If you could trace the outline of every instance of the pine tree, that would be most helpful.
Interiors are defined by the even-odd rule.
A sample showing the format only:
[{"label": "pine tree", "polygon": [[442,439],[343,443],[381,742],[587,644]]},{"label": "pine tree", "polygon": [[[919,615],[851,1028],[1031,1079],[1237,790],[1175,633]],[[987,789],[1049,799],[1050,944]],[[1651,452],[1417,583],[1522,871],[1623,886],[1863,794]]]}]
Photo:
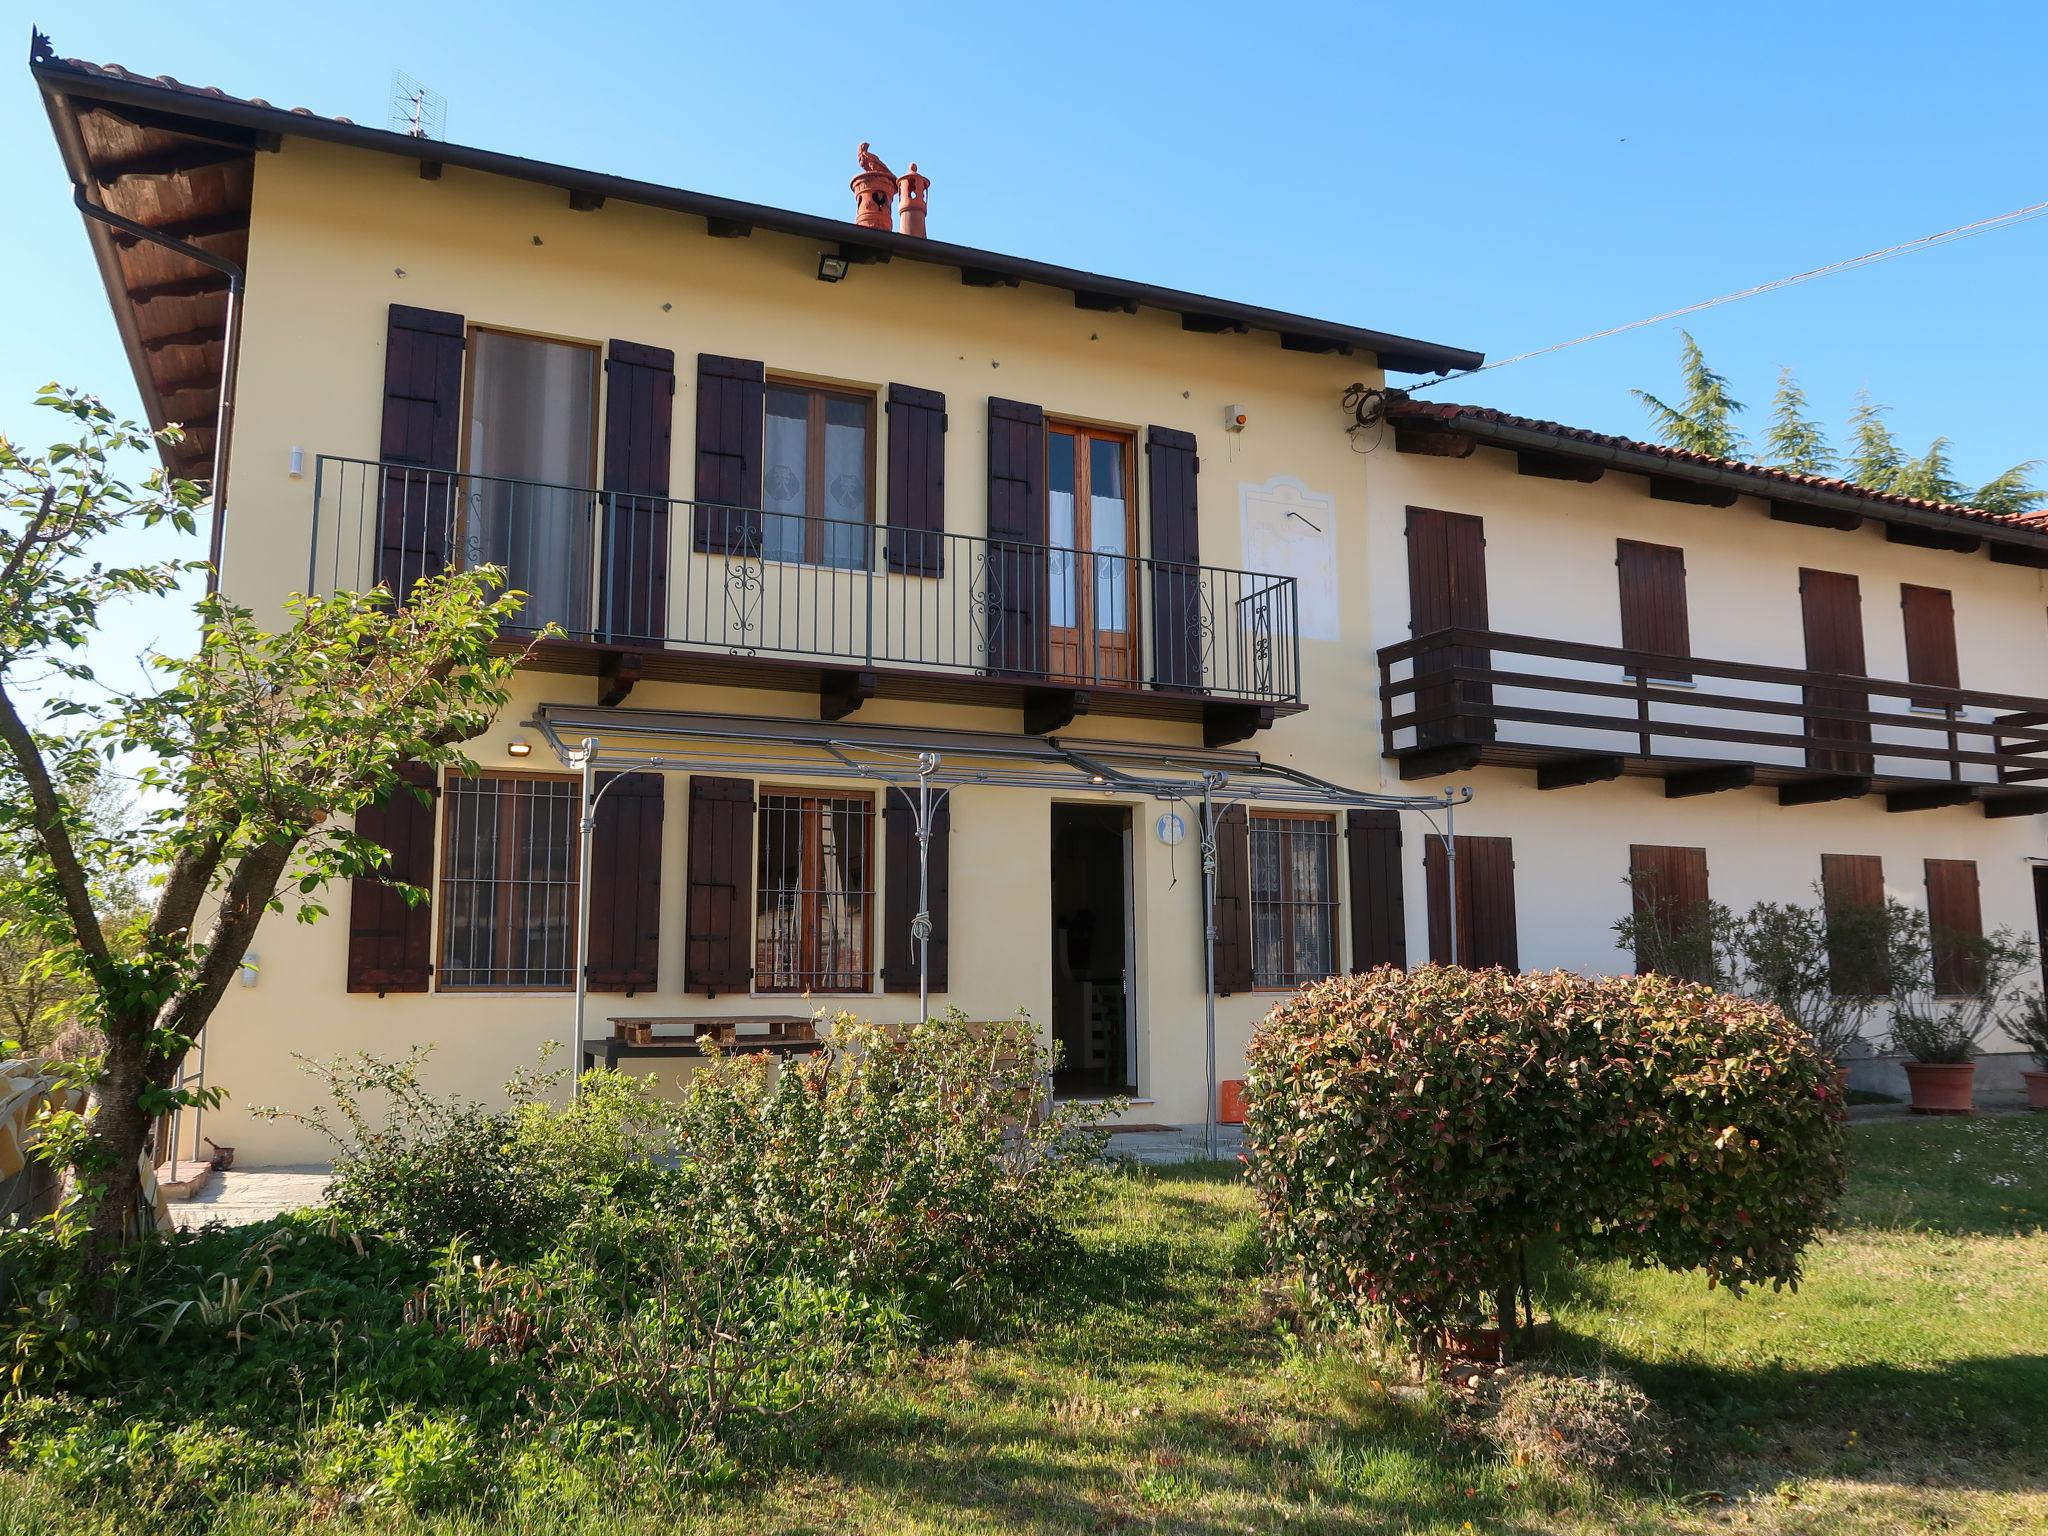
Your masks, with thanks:
[{"label": "pine tree", "polygon": [[1675,407],[1642,390],[1631,391],[1648,408],[1663,443],[1688,451],[1722,459],[1740,459],[1747,448],[1733,420],[1746,407],[1729,394],[1726,379],[1707,366],[1700,348],[1691,334],[1682,330],[1681,375],[1685,393],[1681,404]]},{"label": "pine tree", "polygon": [[1903,468],[1903,456],[1883,416],[1891,407],[1873,404],[1867,391],[1859,391],[1857,405],[1851,417],[1851,452],[1844,469],[1849,480],[1868,489],[1880,491],[1892,490]]},{"label": "pine tree", "polygon": [[2048,497],[2048,490],[2036,488],[2029,480],[2030,473],[2041,461],[2030,460],[2014,466],[1978,488],[1970,497],[1970,504],[1985,512],[2000,516],[2016,516],[2037,510]]},{"label": "pine tree", "polygon": [[1768,461],[1777,467],[1805,475],[1824,476],[1833,473],[1835,461],[1823,429],[1806,414],[1807,398],[1788,367],[1781,367],[1778,385],[1773,401],[1771,424],[1764,438]]},{"label": "pine tree", "polygon": [[1952,445],[1948,438],[1941,436],[1932,442],[1923,456],[1903,462],[1888,489],[1894,494],[1926,500],[1955,503],[1962,501],[1966,489],[1954,476],[1949,451]]}]

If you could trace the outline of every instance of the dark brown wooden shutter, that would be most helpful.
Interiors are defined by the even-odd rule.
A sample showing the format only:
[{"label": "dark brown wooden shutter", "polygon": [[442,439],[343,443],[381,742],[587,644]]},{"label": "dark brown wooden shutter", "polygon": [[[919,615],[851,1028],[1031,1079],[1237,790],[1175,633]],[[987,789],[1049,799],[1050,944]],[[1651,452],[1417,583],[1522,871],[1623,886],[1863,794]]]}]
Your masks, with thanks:
[{"label": "dark brown wooden shutter", "polygon": [[[427,992],[431,973],[433,917],[429,903],[409,904],[390,882],[433,889],[436,773],[431,767],[407,763],[399,767],[400,786],[382,800],[360,808],[355,817],[356,832],[386,849],[390,855],[383,877],[351,880],[347,988],[350,993]],[[423,800],[416,790],[427,791]]]},{"label": "dark brown wooden shutter", "polygon": [[[1799,574],[1807,669],[1814,671],[1853,676],[1865,676],[1866,667],[1858,581],[1854,575],[1801,568]],[[1846,747],[1808,747],[1807,766],[1834,773],[1869,774],[1873,759],[1867,749],[1870,739],[1869,722],[1808,716],[1806,720],[1806,735],[1828,742],[1843,742]],[[1804,703],[1822,708],[1867,711],[1870,703],[1865,691],[1836,687],[1804,687]]]},{"label": "dark brown wooden shutter", "polygon": [[988,489],[987,658],[991,671],[1029,675],[1044,674],[1049,654],[1048,611],[1046,600],[1046,452],[1044,415],[1039,406],[991,397],[988,402]]},{"label": "dark brown wooden shutter", "polygon": [[[915,812],[899,793],[890,792],[884,810],[884,896],[881,982],[885,992],[915,994],[918,990],[918,954],[911,926],[918,908],[918,850],[915,832]],[[928,957],[928,983],[931,993],[945,992],[948,984],[949,882],[950,868],[950,804],[942,801],[935,809],[928,855],[927,886],[932,927]]]},{"label": "dark brown wooden shutter", "polygon": [[665,637],[668,597],[670,476],[675,358],[671,350],[613,339],[606,359],[604,561],[599,639],[610,641],[660,641]]},{"label": "dark brown wooden shutter", "polygon": [[[1511,838],[1460,836],[1455,841],[1457,860],[1457,962],[1471,969],[1498,966],[1511,971],[1519,969]],[[1452,964],[1445,852],[1441,838],[1432,834],[1424,847],[1431,960]]]},{"label": "dark brown wooden shutter", "polygon": [[[1423,636],[1449,628],[1488,629],[1484,523],[1480,517],[1410,506],[1406,512],[1412,635]],[[1490,717],[1457,715],[1459,706],[1491,706],[1491,684],[1482,682],[1418,687],[1413,696],[1416,711],[1438,717],[1417,728],[1417,745],[1492,740],[1496,732]],[[1418,678],[1455,667],[1490,668],[1489,651],[1468,645],[1442,648],[1416,658],[1413,671]]]},{"label": "dark brown wooden shutter", "polygon": [[660,931],[660,878],[664,809],[663,777],[652,772],[602,777],[592,841],[588,983],[590,991],[632,993],[658,989],[658,954]]},{"label": "dark brown wooden shutter", "polygon": [[1203,685],[1200,552],[1197,483],[1200,464],[1194,434],[1154,425],[1147,432],[1150,555],[1152,560],[1152,611],[1153,684],[1163,688],[1195,689]]},{"label": "dark brown wooden shutter", "polygon": [[445,570],[450,548],[454,474],[458,465],[465,328],[463,316],[393,304],[389,306],[380,456],[384,463],[375,579],[402,600],[417,580]]},{"label": "dark brown wooden shutter", "polygon": [[1353,971],[1364,972],[1385,964],[1403,968],[1407,965],[1405,908],[1402,863],[1402,832],[1398,811],[1353,809],[1347,812],[1348,880]]},{"label": "dark brown wooden shutter", "polygon": [[[1881,857],[1870,855],[1822,854],[1822,907],[1828,916],[1849,910],[1879,908],[1886,902]],[[1868,955],[1854,953],[1830,936],[1829,953],[1831,984],[1842,995],[1886,995],[1890,990],[1887,977]]]},{"label": "dark brown wooden shutter", "polygon": [[[1616,560],[1620,601],[1622,648],[1677,658],[1689,657],[1690,649],[1684,552],[1681,548],[1618,538]],[[1659,666],[1649,669],[1649,676],[1668,681],[1691,682],[1693,675],[1689,668]]]},{"label": "dark brown wooden shutter", "polygon": [[[1936,688],[1957,689],[1960,685],[1953,603],[1949,590],[1902,583],[1901,594],[1908,681]],[[1909,701],[1914,708],[1942,708],[1944,700],[1917,696]]]},{"label": "dark brown wooden shutter", "polygon": [[752,880],[754,789],[751,781],[697,775],[690,777],[687,870],[685,990],[713,996],[721,992],[746,992],[752,977]]},{"label": "dark brown wooden shutter", "polygon": [[[1217,859],[1214,894],[1215,941],[1214,946],[1215,991],[1221,996],[1251,990],[1253,984],[1250,897],[1249,818],[1244,805],[1231,805],[1217,813],[1216,829]],[[1197,937],[1201,940],[1202,930],[1198,924]]]},{"label": "dark brown wooden shutter", "polygon": [[765,370],[761,362],[699,354],[698,379],[694,546],[700,552],[754,554],[759,552]]},{"label": "dark brown wooden shutter", "polygon": [[1925,861],[1928,924],[1932,941],[1935,989],[1938,996],[1964,996],[1975,992],[1983,986],[1983,964],[1977,942],[1983,934],[1977,867],[1973,860],[1929,859]]},{"label": "dark brown wooden shutter", "polygon": [[[1698,919],[1708,900],[1708,867],[1704,848],[1632,844],[1630,851],[1630,882],[1635,916],[1651,922],[1668,937]],[[1639,941],[1634,955],[1638,972],[1652,970],[1655,962]]]},{"label": "dark brown wooden shutter", "polygon": [[946,413],[943,393],[891,383],[885,408],[889,417],[886,519],[888,528],[887,557],[891,569],[908,575],[939,577],[944,573],[945,492],[944,488]]}]

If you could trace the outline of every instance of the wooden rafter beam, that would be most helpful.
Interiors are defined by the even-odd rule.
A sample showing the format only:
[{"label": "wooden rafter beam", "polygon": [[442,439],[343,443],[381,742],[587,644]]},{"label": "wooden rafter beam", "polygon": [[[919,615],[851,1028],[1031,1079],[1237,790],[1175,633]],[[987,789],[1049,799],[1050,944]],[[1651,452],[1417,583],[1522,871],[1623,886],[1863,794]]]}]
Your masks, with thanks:
[{"label": "wooden rafter beam", "polygon": [[93,167],[92,177],[101,187],[111,187],[123,179],[187,175],[195,171],[251,159],[254,151],[246,146],[190,142],[170,148],[104,163]]},{"label": "wooden rafter beam", "polygon": [[1981,535],[1928,528],[1917,524],[1887,522],[1885,529],[1886,542],[1914,547],[1972,554],[1982,547],[1984,541]]},{"label": "wooden rafter beam", "polygon": [[615,707],[625,701],[644,674],[644,657],[638,652],[608,652],[600,659],[598,677],[598,704],[603,707]]},{"label": "wooden rafter beam", "polygon": [[1888,813],[1899,813],[1966,805],[1976,798],[1976,788],[1967,784],[1938,784],[1888,792],[1885,796],[1885,807]]},{"label": "wooden rafter beam", "polygon": [[1477,438],[1469,434],[1421,426],[1407,421],[1395,421],[1394,438],[1397,452],[1430,456],[1464,459],[1472,456],[1477,446]]},{"label": "wooden rafter beam", "polygon": [[1829,508],[1821,508],[1774,499],[1770,502],[1769,515],[1775,521],[1841,531],[1855,531],[1861,527],[1863,519],[1860,514]]},{"label": "wooden rafter beam", "polygon": [[2048,813],[2048,789],[2005,794],[1985,798],[1982,802],[1985,818],[2000,819]]},{"label": "wooden rafter beam", "polygon": [[[171,239],[187,241],[230,233],[246,232],[249,222],[248,210],[227,210],[220,212],[151,226],[155,233]],[[113,237],[118,244],[130,246],[140,243],[140,237],[123,230],[114,230]]]},{"label": "wooden rafter beam", "polygon": [[159,300],[199,297],[226,290],[230,284],[226,273],[209,270],[197,276],[142,286],[126,291],[129,302],[136,305],[146,305]]},{"label": "wooden rafter beam", "polygon": [[1073,294],[1073,304],[1076,309],[1095,312],[1117,312],[1136,314],[1137,302],[1122,296],[1076,289]]},{"label": "wooden rafter beam", "polygon": [[175,347],[194,346],[220,342],[223,338],[221,328],[202,326],[179,332],[144,339],[142,344],[147,351],[156,352]]},{"label": "wooden rafter beam", "polygon": [[1399,755],[1400,777],[1405,781],[1437,777],[1470,769],[1480,762],[1482,748],[1476,743],[1456,743],[1448,745],[1410,751]]},{"label": "wooden rafter beam", "polygon": [[1740,493],[1730,488],[1707,485],[1677,477],[1652,474],[1648,478],[1651,498],[1683,504],[1726,508],[1735,504]]},{"label": "wooden rafter beam", "polygon": [[1517,471],[1520,475],[1583,483],[1595,483],[1603,477],[1604,467],[1599,463],[1538,449],[1521,449],[1516,451]]}]

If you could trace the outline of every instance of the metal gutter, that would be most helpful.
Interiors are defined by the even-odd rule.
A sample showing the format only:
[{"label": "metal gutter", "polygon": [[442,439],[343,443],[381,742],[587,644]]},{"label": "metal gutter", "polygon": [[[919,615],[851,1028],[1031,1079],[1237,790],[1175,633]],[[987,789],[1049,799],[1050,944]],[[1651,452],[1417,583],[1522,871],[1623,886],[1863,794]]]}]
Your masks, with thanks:
[{"label": "metal gutter", "polygon": [[1475,368],[1485,360],[1480,352],[1048,264],[971,247],[861,228],[846,220],[811,215],[409,135],[147,82],[95,74],[53,59],[31,62],[32,73],[48,92],[139,107],[261,132],[300,137],[532,182],[575,194],[611,198],[718,221],[725,226],[747,226],[865,252],[871,260],[903,259],[953,267],[1009,287],[1025,281],[1083,294],[1110,307],[1139,305],[1319,343],[1370,351],[1385,369],[1419,374]]}]

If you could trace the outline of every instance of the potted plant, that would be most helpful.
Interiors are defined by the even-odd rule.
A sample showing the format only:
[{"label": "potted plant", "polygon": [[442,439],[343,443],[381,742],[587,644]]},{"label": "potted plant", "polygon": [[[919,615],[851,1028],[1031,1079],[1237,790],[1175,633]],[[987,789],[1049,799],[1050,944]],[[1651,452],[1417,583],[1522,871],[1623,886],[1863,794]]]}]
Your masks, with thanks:
[{"label": "potted plant", "polygon": [[[2048,1069],[2048,997],[2037,990],[2023,994],[2013,1009],[2003,1020],[2007,1033],[2025,1050],[2031,1053],[2038,1068]],[[2035,1070],[2022,1072],[2030,1108],[2036,1110],[2048,1109],[2048,1070]]]},{"label": "potted plant", "polygon": [[1909,1059],[1902,1064],[1910,1086],[1910,1108],[1914,1114],[1969,1114],[1972,1110],[1976,1047],[1986,1027],[1982,1014],[1965,1003],[1942,1005],[1900,1004],[1893,1019],[1892,1048]]},{"label": "potted plant", "polygon": [[1971,1112],[1977,1047],[1984,1036],[1999,1019],[2000,1007],[2014,980],[2033,960],[2032,942],[2006,928],[1989,935],[1934,933],[1926,950],[1929,963],[1916,994],[1899,1003],[1893,1018],[1892,1048],[1909,1059],[1903,1064],[1909,1082],[1911,1111],[1922,1114],[1966,1114]]}]

